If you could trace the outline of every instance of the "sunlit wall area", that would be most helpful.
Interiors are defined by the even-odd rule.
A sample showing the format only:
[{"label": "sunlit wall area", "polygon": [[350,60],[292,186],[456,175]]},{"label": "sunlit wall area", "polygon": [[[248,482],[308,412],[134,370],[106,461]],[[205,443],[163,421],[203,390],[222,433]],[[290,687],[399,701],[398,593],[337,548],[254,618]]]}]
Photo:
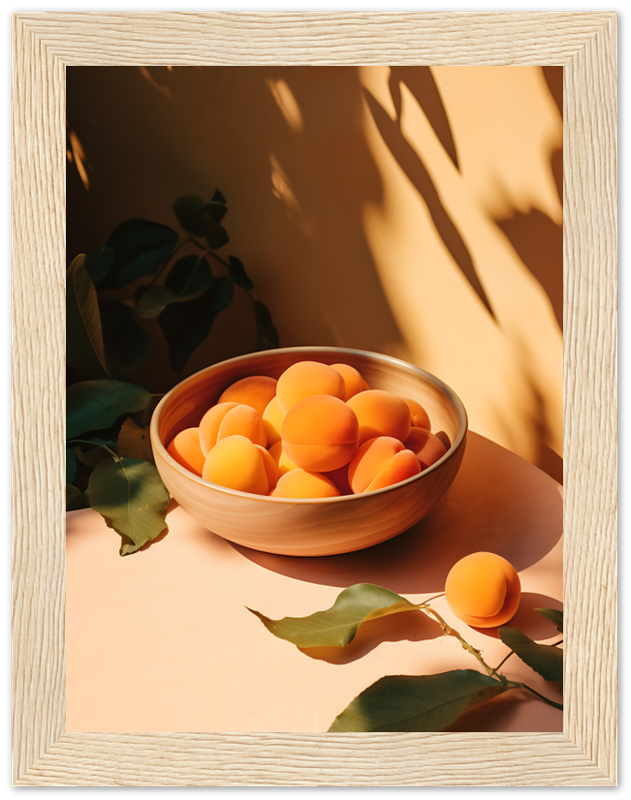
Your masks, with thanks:
[{"label": "sunlit wall area", "polygon": [[[225,250],[241,258],[254,284],[253,295],[269,307],[283,346],[311,344],[347,346],[393,354],[417,364],[445,380],[465,401],[471,428],[541,466],[558,479],[562,479],[562,206],[561,202],[562,68],[530,67],[253,67],[67,68],[68,175],[67,188],[67,259],[102,245],[118,222],[135,216],[176,225],[171,203],[182,194],[197,194],[208,199],[219,186],[230,209],[223,222],[231,238]],[[155,319],[142,322],[154,345],[149,360],[130,378],[159,392],[210,362],[255,348],[250,299],[238,291],[235,303],[218,318],[208,341],[196,351],[180,377],[170,369]]]}]

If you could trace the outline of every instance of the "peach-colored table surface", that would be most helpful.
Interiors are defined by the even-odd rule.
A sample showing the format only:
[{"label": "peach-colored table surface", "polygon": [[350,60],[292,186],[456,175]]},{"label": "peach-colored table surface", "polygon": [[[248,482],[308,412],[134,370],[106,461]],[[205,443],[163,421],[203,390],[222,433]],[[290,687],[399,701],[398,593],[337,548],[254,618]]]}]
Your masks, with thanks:
[{"label": "peach-colored table surface", "polygon": [[[233,545],[204,529],[178,507],[168,515],[169,535],[142,552],[123,558],[118,556],[119,537],[91,510],[71,512],[67,518],[67,731],[277,732],[282,731],[326,731],[337,714],[362,690],[386,674],[432,674],[455,668],[478,668],[477,661],[420,611],[405,612],[366,624],[347,648],[302,650],[270,634],[246,606],[275,619],[306,615],[330,606],[341,589],[360,582],[376,583],[418,602],[443,591],[445,578],[453,563],[471,551],[493,551],[507,558],[520,573],[523,595],[520,608],[511,623],[541,643],[559,640],[555,627],[534,612],[537,607],[562,608],[562,487],[533,465],[475,433],[470,433],[462,469],[441,504],[423,521],[391,541],[360,552],[312,559],[269,555]],[[562,731],[562,713],[522,690],[514,690],[470,712],[450,729],[465,731]],[[475,630],[454,618],[442,596],[431,603],[472,645],[482,650],[486,662],[496,666],[508,651],[494,631]],[[558,684],[547,684],[513,655],[501,669],[507,676],[526,683],[557,702],[562,701]]]}]

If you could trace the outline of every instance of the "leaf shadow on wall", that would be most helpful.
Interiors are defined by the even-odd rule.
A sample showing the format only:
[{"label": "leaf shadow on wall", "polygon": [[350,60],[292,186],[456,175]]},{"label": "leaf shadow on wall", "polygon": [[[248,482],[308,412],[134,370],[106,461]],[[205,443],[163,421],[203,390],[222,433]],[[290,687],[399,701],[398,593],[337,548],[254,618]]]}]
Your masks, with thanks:
[{"label": "leaf shadow on wall", "polygon": [[462,273],[490,314],[494,316],[489,300],[476,272],[472,257],[457,228],[441,201],[439,194],[424,163],[402,133],[399,118],[394,122],[385,110],[368,89],[364,88],[364,94],[376,125],[385,143],[407,177],[425,202],[438,234]]},{"label": "leaf shadow on wall", "polygon": [[[550,300],[559,328],[563,331],[563,225],[556,223],[540,210],[533,208],[527,213],[516,211],[511,217],[495,220],[512,245],[518,256],[542,287]],[[562,119],[563,115],[563,67],[541,67],[550,93]],[[563,159],[562,148],[557,148],[550,154],[550,168],[553,175],[559,199],[563,203]]]}]

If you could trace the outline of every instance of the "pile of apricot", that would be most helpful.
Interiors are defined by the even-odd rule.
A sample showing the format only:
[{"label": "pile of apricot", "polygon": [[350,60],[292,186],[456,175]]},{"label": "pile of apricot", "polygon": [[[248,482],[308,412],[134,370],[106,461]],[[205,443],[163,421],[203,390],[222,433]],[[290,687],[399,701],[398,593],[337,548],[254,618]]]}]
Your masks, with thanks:
[{"label": "pile of apricot", "polygon": [[383,390],[371,389],[358,371],[347,364],[328,365],[312,361],[301,361],[287,368],[278,379],[264,376],[246,377],[229,386],[202,418],[197,428],[189,428],[178,433],[168,446],[168,453],[185,468],[213,483],[239,491],[285,498],[324,498],[363,493],[393,485],[414,476],[433,464],[447,452],[444,442],[431,432],[431,423],[426,411],[418,402]]}]

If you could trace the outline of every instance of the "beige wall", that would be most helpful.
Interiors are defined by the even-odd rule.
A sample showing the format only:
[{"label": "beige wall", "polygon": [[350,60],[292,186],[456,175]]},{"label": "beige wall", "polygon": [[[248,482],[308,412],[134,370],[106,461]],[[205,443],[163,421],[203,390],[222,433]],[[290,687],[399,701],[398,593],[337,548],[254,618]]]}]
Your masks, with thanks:
[{"label": "beige wall", "polygon": [[[464,399],[472,429],[524,456],[561,480],[562,430],[562,208],[560,198],[562,128],[560,111],[563,68],[513,67],[339,67],[73,68],[67,68],[67,112],[71,158],[68,176],[68,258],[102,244],[118,221],[138,216],[175,225],[170,203],[181,194],[210,196],[218,185],[230,207],[224,224],[232,240],[225,250],[241,258],[255,285],[254,295],[269,306],[283,345],[315,344],[349,346],[393,354],[415,363],[444,379]],[[254,349],[254,332],[248,299],[239,293],[232,307],[218,319],[210,341],[192,357],[184,376],[214,360]],[[156,390],[166,389],[179,378],[168,369],[164,351],[156,347],[149,363],[131,378]],[[155,321],[143,323],[152,337],[158,332]]]}]

